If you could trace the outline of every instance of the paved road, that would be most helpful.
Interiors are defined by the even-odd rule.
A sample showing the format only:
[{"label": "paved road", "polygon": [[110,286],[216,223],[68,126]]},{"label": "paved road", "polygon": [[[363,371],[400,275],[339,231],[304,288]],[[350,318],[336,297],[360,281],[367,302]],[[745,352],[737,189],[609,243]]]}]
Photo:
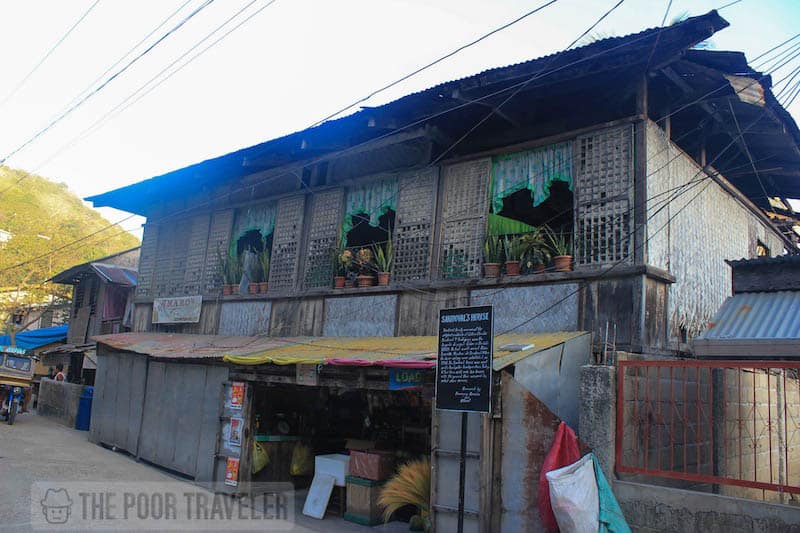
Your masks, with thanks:
[{"label": "paved road", "polygon": [[[0,532],[31,531],[30,495],[32,484],[37,481],[169,482],[186,484],[187,490],[198,490],[195,485],[144,463],[139,463],[127,455],[114,452],[88,442],[87,433],[74,430],[59,424],[52,419],[38,416],[33,413],[26,413],[19,416],[13,427],[0,422]],[[293,530],[299,533],[319,531],[334,532],[355,531],[408,532],[408,525],[397,522],[374,528],[363,527],[337,518],[329,518],[319,521],[301,515],[303,499],[299,497],[296,504],[296,524]]]}]

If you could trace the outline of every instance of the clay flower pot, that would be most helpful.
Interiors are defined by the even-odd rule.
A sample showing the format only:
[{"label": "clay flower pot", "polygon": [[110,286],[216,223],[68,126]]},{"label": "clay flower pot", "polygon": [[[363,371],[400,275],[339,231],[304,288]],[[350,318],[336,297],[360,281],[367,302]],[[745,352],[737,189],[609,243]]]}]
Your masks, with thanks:
[{"label": "clay flower pot", "polygon": [[539,273],[544,273],[546,269],[546,265],[543,263],[537,263],[534,267],[534,272],[538,274]]},{"label": "clay flower pot", "polygon": [[506,261],[505,264],[506,276],[520,276],[520,261]]},{"label": "clay flower pot", "polygon": [[345,284],[346,280],[345,276],[335,276],[334,279],[334,288],[339,289],[345,288]]},{"label": "clay flower pot", "polygon": [[388,272],[378,272],[377,275],[378,285],[381,286],[387,286],[389,285],[390,273]]},{"label": "clay flower pot", "polygon": [[346,278],[344,286],[344,288],[354,288],[354,280],[349,278]]},{"label": "clay flower pot", "polygon": [[367,275],[360,275],[357,277],[358,287],[363,288],[371,287],[374,283],[374,277]]},{"label": "clay flower pot", "polygon": [[223,295],[225,296],[229,296],[233,294],[233,288],[236,286],[228,284],[225,284],[222,286],[223,290]]},{"label": "clay flower pot", "polygon": [[501,263],[484,263],[483,268],[484,266],[484,277],[489,278],[498,278],[500,275]]},{"label": "clay flower pot", "polygon": [[252,282],[248,284],[249,290],[249,294],[258,294],[259,290],[259,284],[257,283],[252,283]]},{"label": "clay flower pot", "polygon": [[269,284],[268,282],[259,282],[258,287],[259,293],[267,293]]},{"label": "clay flower pot", "polygon": [[555,271],[562,272],[567,272],[572,270],[572,264],[573,256],[557,256],[553,257],[553,262]]}]

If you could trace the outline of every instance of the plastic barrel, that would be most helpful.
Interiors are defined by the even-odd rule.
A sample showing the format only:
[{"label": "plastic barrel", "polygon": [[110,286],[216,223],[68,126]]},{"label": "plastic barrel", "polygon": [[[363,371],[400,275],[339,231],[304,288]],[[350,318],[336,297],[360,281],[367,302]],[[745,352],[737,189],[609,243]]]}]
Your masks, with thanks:
[{"label": "plastic barrel", "polygon": [[84,431],[88,431],[90,427],[91,410],[93,398],[93,386],[86,386],[83,390],[82,394],[79,400],[78,412],[77,412],[75,424],[75,429]]}]

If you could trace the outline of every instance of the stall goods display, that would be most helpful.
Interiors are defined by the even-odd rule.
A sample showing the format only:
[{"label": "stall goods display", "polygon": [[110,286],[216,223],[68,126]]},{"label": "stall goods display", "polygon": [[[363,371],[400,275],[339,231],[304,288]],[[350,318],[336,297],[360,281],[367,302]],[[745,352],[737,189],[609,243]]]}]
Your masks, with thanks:
[{"label": "stall goods display", "polygon": [[349,471],[350,475],[370,480],[379,481],[386,480],[393,474],[395,466],[395,457],[393,452],[383,451],[358,451],[352,450],[350,456],[350,460]]}]

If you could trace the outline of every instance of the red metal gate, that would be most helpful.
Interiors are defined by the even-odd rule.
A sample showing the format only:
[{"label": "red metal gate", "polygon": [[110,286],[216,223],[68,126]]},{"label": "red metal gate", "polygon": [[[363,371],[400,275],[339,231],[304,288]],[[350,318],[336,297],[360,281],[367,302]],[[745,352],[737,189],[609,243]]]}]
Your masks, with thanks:
[{"label": "red metal gate", "polygon": [[800,383],[797,376],[800,363],[772,361],[739,361],[651,360],[645,361],[618,361],[617,381],[616,472],[668,478],[699,484],[712,484],[730,488],[727,493],[746,496],[749,488],[796,494],[800,492]]}]

